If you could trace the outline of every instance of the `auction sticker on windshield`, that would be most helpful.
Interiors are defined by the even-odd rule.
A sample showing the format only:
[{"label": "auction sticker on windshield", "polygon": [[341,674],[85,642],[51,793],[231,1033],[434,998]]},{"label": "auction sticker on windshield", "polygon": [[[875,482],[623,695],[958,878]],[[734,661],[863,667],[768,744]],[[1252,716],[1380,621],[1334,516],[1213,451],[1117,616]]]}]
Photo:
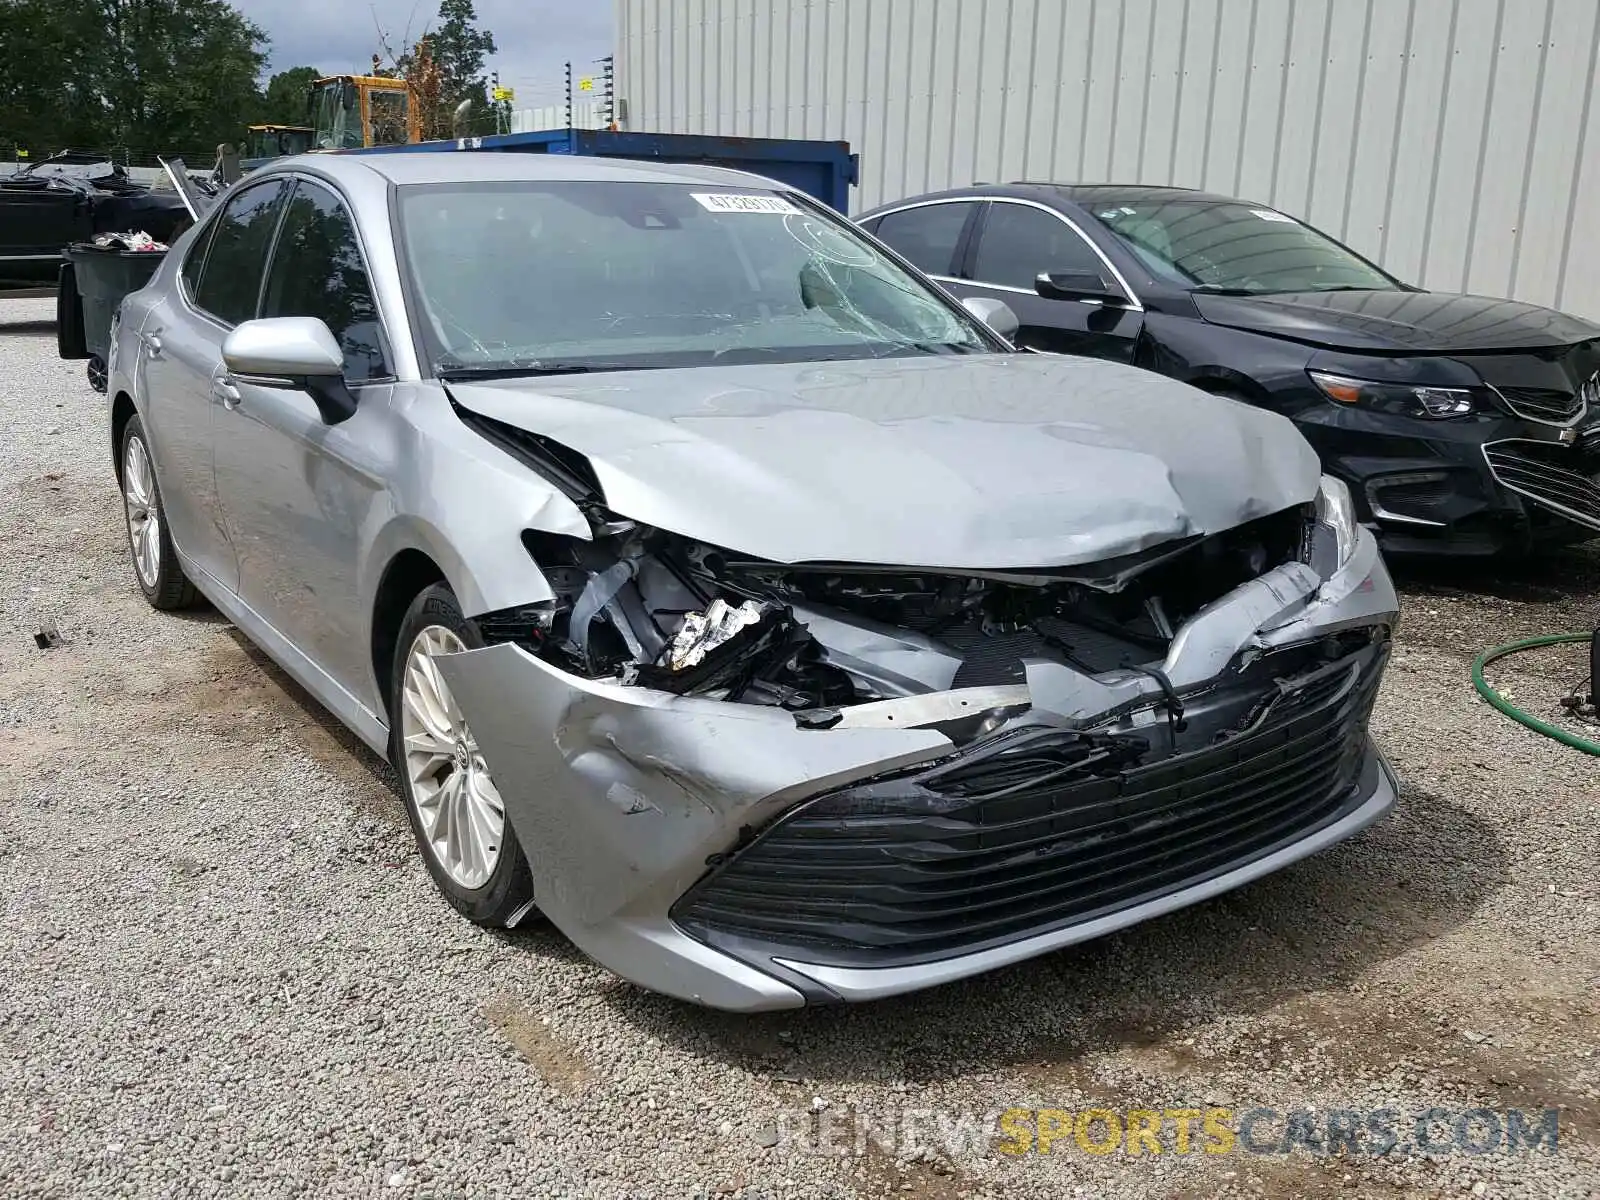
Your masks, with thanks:
[{"label": "auction sticker on windshield", "polygon": [[772,195],[690,193],[701,206],[710,211],[724,213],[754,213],[784,215],[800,214],[800,209],[785,199]]}]

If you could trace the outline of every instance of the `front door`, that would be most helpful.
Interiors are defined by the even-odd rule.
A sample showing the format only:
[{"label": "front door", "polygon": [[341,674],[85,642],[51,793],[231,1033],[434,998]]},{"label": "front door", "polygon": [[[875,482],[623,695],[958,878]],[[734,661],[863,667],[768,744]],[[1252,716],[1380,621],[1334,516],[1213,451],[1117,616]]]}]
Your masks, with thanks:
[{"label": "front door", "polygon": [[370,706],[370,648],[361,636],[366,623],[359,606],[358,548],[363,527],[382,518],[375,508],[382,500],[380,415],[391,390],[384,339],[368,275],[348,208],[329,189],[301,178],[289,200],[261,298],[260,317],[308,316],[323,319],[345,351],[345,380],[358,396],[357,413],[337,426],[326,423],[305,391],[253,385],[225,374],[220,383],[225,395],[217,417],[214,439],[217,484],[227,528],[239,562],[239,595],[248,605],[351,694]]},{"label": "front door", "polygon": [[960,296],[987,296],[1005,301],[1015,312],[1020,324],[1015,343],[1039,350],[1127,361],[1133,360],[1144,315],[1135,308],[1041,297],[1034,288],[1038,275],[1060,272],[1091,272],[1099,275],[1114,289],[1121,290],[1109,268],[1081,234],[1059,214],[1031,203],[992,199],[978,224],[975,245],[966,258],[971,267],[960,281],[949,285]]},{"label": "front door", "polygon": [[218,503],[213,456],[213,410],[217,401],[216,380],[221,371],[221,344],[231,325],[254,314],[268,247],[280,213],[285,185],[276,179],[243,189],[231,197],[213,225],[196,237],[180,270],[178,292],[152,309],[140,329],[137,371],[142,374],[149,437],[174,542],[193,564],[231,592],[238,587],[237,565]]}]

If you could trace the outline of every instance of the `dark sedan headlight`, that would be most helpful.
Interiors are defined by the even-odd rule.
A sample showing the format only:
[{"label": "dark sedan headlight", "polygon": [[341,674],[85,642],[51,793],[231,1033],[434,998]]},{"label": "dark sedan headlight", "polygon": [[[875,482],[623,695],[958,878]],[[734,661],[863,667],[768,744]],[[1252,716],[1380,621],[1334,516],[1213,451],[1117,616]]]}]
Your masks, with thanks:
[{"label": "dark sedan headlight", "polygon": [[1362,380],[1311,369],[1308,375],[1325,397],[1336,404],[1358,406],[1399,415],[1436,419],[1446,419],[1470,415],[1476,410],[1472,391],[1468,389],[1384,383]]}]

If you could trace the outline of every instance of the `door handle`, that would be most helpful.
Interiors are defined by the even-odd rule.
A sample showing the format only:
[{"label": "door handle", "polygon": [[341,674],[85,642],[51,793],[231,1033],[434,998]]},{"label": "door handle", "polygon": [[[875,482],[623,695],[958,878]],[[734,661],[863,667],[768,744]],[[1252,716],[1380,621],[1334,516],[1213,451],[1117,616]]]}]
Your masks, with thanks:
[{"label": "door handle", "polygon": [[241,394],[236,386],[226,377],[214,377],[212,381],[212,393],[222,404],[225,409],[231,411],[237,408],[241,400]]},{"label": "door handle", "polygon": [[151,357],[159,357],[162,352],[162,342],[157,332],[142,332],[138,335],[145,346],[148,353]]}]

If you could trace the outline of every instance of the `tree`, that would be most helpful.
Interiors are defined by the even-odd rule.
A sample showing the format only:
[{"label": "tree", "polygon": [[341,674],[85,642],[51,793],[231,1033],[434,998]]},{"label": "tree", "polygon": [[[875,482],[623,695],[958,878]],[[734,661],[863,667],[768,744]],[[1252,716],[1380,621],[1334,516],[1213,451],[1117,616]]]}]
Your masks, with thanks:
[{"label": "tree", "polygon": [[299,66],[274,74],[268,82],[260,111],[260,122],[270,124],[304,125],[309,121],[308,103],[312,86],[317,79],[324,77],[317,67]]},{"label": "tree", "polygon": [[494,117],[489,98],[486,61],[497,49],[492,32],[479,29],[473,0],[440,0],[436,25],[412,43],[408,40],[409,30],[397,52],[381,29],[379,35],[381,55],[374,55],[375,74],[385,59],[394,65],[382,72],[407,79],[420,104],[424,139],[451,136],[454,110],[464,100],[472,100],[475,125],[490,133],[494,131]]},{"label": "tree", "polygon": [[451,107],[470,97],[476,106],[487,101],[486,60],[498,50],[492,32],[476,28],[477,15],[472,0],[441,0],[437,28],[430,37],[430,48],[441,75],[441,102]]},{"label": "tree", "polygon": [[207,152],[221,141],[235,142],[262,102],[256,83],[265,61],[266,34],[224,0],[0,0],[0,44],[6,45],[6,69],[0,73],[0,144],[10,141],[41,153],[68,147],[96,150],[122,150],[144,159],[163,152]]}]

